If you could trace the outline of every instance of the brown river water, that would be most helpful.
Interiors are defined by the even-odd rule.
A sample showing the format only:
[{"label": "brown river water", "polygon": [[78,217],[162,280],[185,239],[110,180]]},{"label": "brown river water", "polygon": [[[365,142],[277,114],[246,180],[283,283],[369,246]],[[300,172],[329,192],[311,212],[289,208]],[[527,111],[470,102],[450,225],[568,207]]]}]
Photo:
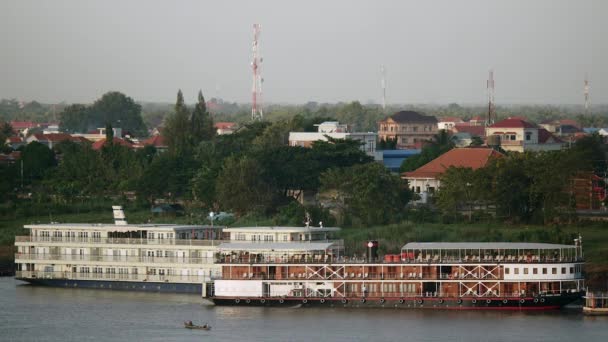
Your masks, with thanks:
[{"label": "brown river water", "polygon": [[[220,307],[204,304],[202,299],[197,295],[165,294],[78,289],[66,289],[30,286],[10,278],[0,278],[0,341],[467,341],[574,341],[579,342],[608,341],[608,317],[585,317],[577,310],[566,310],[550,312],[536,312],[432,311],[397,309],[266,308]],[[212,331],[188,330],[182,327],[186,319],[201,324],[207,322],[212,326]]]}]

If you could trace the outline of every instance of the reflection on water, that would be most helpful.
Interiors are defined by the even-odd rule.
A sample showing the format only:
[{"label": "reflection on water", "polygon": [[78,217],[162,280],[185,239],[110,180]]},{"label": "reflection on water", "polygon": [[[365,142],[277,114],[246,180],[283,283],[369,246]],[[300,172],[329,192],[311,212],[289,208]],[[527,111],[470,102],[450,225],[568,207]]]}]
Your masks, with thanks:
[{"label": "reflection on water", "polygon": [[[608,339],[608,317],[585,317],[577,311],[568,310],[556,312],[528,313],[524,312],[466,311],[462,312],[391,309],[274,308],[218,307],[204,304],[198,295],[166,294],[38,287],[26,285],[11,278],[0,278],[0,341],[80,341],[84,340],[107,341],[167,341],[171,340],[198,341],[202,338],[207,341],[379,341],[556,341],[604,341]],[[191,320],[196,323],[208,323],[214,328],[210,331],[188,330],[183,328],[182,321]]]}]

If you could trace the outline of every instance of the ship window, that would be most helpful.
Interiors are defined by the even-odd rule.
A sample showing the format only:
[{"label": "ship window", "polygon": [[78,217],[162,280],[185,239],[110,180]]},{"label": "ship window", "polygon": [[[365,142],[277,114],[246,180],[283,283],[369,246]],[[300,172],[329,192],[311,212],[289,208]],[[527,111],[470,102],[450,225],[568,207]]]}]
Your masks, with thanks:
[{"label": "ship window", "polygon": [[519,268],[514,268],[514,274],[517,274],[515,275],[519,274]]},{"label": "ship window", "polygon": [[533,268],[533,274],[538,274],[538,269],[537,268]]},{"label": "ship window", "polygon": [[510,274],[510,268],[505,268],[505,274]]},{"label": "ship window", "polygon": [[151,233],[148,233],[148,238],[150,239],[154,239],[155,237],[154,233],[153,232],[149,232]]},{"label": "ship window", "polygon": [[553,275],[557,274],[557,268],[552,268],[552,274],[555,274]]},{"label": "ship window", "polygon": [[567,274],[566,269],[567,268],[563,267],[561,269],[561,274]]},{"label": "ship window", "polygon": [[528,272],[528,268],[526,267],[524,268],[523,269],[523,274],[526,274],[527,276]]},{"label": "ship window", "polygon": [[547,268],[542,268],[542,274],[547,274]]},{"label": "ship window", "polygon": [[570,272],[568,273],[573,274],[574,272],[574,268],[572,267],[570,267]]}]

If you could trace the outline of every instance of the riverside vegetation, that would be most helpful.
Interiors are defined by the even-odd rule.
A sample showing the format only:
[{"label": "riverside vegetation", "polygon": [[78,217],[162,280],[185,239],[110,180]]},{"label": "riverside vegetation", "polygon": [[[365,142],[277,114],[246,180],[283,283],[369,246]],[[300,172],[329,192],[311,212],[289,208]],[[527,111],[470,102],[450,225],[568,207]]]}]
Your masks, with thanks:
[{"label": "riverside vegetation", "polygon": [[[160,153],[150,146],[134,151],[108,140],[100,151],[93,151],[90,146],[68,142],[60,143],[51,150],[38,143],[31,143],[22,148],[23,176],[19,164],[0,166],[0,232],[1,258],[12,259],[12,246],[15,234],[23,234],[22,224],[37,222],[112,222],[108,209],[111,204],[124,204],[130,222],[163,222],[206,223],[208,211],[226,211],[236,214],[235,221],[223,223],[233,225],[256,224],[301,225],[306,211],[312,214],[313,220],[344,227],[342,235],[349,250],[361,254],[363,241],[369,238],[379,239],[384,252],[395,253],[406,241],[530,241],[570,243],[580,233],[584,237],[592,282],[601,283],[608,273],[607,236],[600,224],[580,222],[574,209],[575,202],[568,190],[569,179],[577,173],[606,170],[605,146],[597,135],[578,140],[570,149],[556,152],[508,154],[481,170],[448,169],[433,206],[412,207],[407,204],[416,196],[410,192],[406,182],[371,159],[360,150],[357,142],[331,139],[327,142],[317,142],[310,148],[287,146],[289,131],[314,131],[316,124],[331,118],[372,129],[379,112],[375,107],[366,107],[356,103],[331,107],[320,107],[314,111],[305,106],[299,114],[281,116],[270,114],[275,120],[246,124],[233,135],[215,136],[212,117],[200,92],[194,107],[188,107],[180,90],[173,110],[165,117],[163,134],[169,143],[169,151]],[[133,135],[142,135],[142,107],[123,94],[113,92],[105,95],[92,106],[68,106],[59,115],[64,131],[82,130],[77,113],[88,120],[87,125],[123,126],[128,122]],[[402,166],[407,171],[453,148],[443,131],[419,155]],[[149,208],[157,199],[181,204],[186,208],[183,216],[167,218],[151,216]],[[319,204],[302,206],[293,197],[315,194]]]}]

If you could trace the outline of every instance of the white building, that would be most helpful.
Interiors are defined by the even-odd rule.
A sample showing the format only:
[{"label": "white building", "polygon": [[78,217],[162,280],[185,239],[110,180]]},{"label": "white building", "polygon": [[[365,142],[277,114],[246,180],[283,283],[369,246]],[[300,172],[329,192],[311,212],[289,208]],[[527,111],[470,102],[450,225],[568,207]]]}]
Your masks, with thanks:
[{"label": "white building", "polygon": [[558,150],[562,149],[564,142],[543,128],[539,128],[533,124],[518,118],[508,118],[492,125],[486,128],[486,134],[489,142],[493,137],[498,137],[501,148],[507,151],[523,152],[526,151],[545,151]]},{"label": "white building", "polygon": [[361,149],[369,155],[376,158],[376,151],[377,133],[371,132],[349,132],[347,125],[331,121],[333,122],[324,122],[318,125],[318,132],[290,132],[289,137],[289,145],[292,146],[311,147],[315,141],[328,141],[328,137],[335,139],[345,139],[358,140],[362,142]]}]

